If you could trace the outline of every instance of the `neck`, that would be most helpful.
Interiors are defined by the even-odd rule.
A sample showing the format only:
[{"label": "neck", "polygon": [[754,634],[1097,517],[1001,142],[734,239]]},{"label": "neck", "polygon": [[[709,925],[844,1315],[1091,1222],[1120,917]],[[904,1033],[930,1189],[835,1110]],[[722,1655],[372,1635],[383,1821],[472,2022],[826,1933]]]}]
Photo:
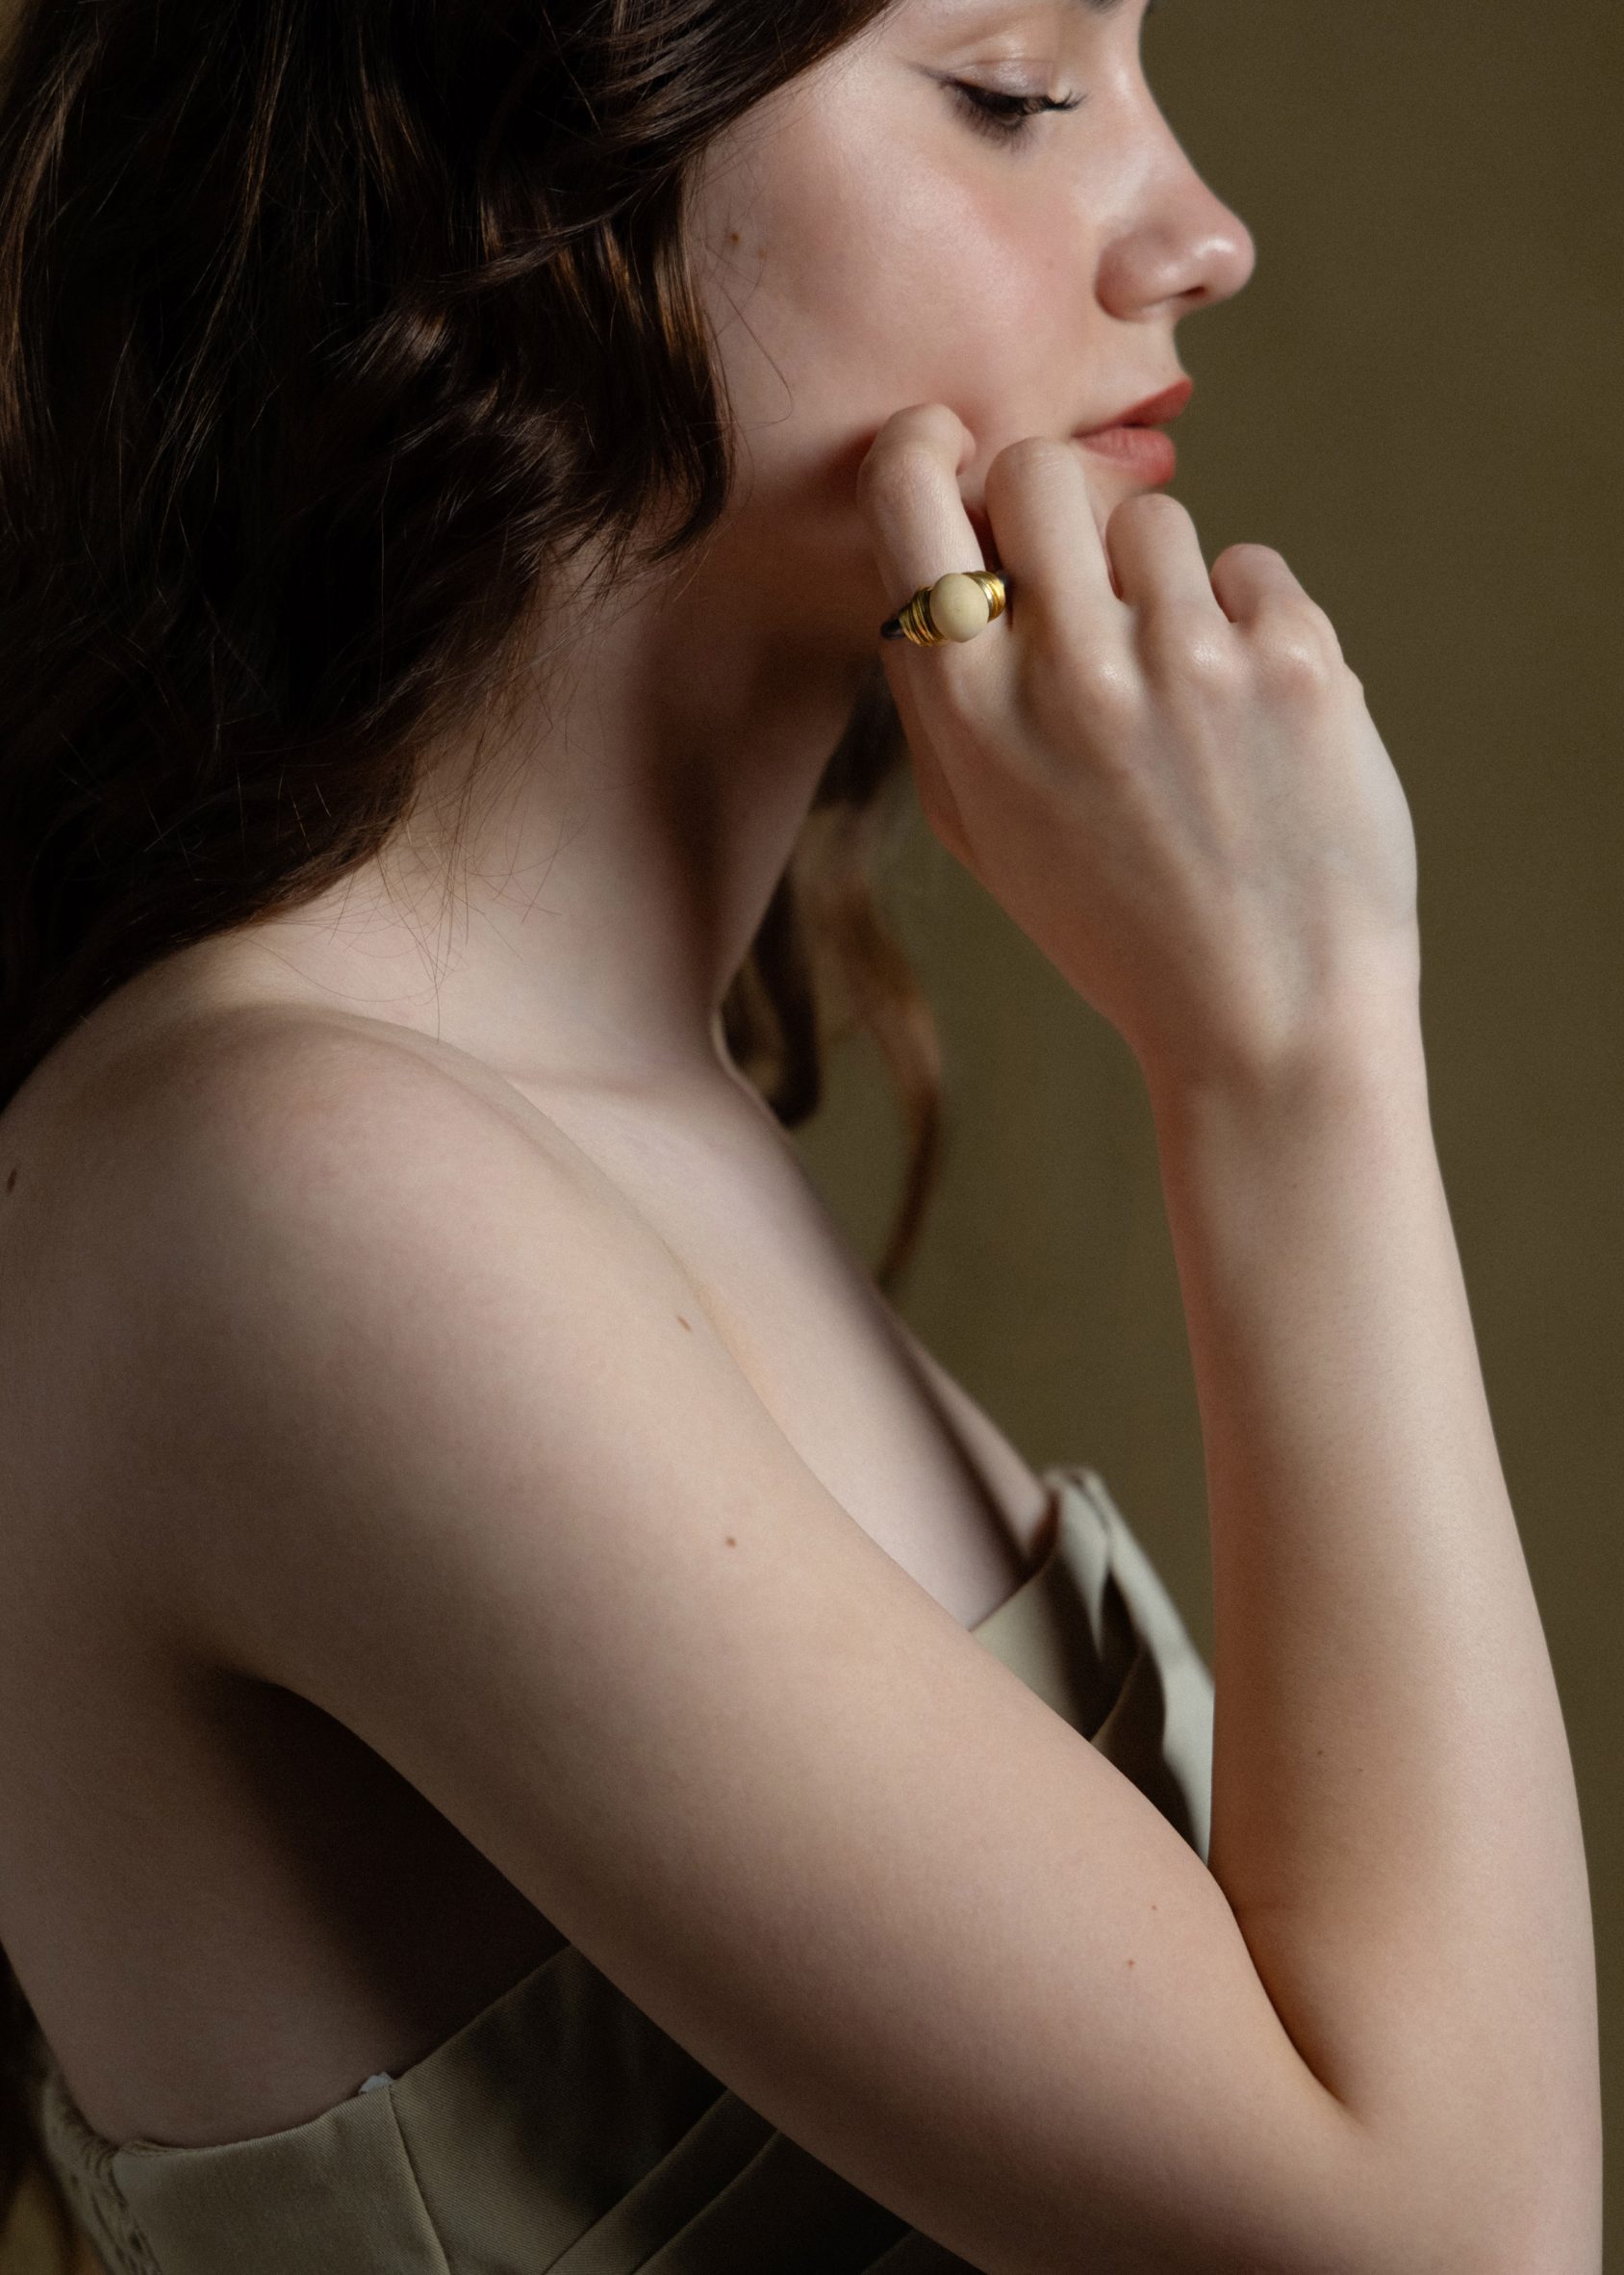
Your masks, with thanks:
[{"label": "neck", "polygon": [[715,544],[698,561],[619,600],[613,616],[572,635],[570,604],[547,607],[546,682],[496,749],[451,743],[429,756],[415,816],[379,857],[306,908],[273,920],[275,950],[302,976],[368,1014],[413,1024],[508,1070],[630,1083],[718,1069],[721,1002],[745,958],[872,661],[824,626],[785,634],[796,614],[760,575],[740,577]]}]

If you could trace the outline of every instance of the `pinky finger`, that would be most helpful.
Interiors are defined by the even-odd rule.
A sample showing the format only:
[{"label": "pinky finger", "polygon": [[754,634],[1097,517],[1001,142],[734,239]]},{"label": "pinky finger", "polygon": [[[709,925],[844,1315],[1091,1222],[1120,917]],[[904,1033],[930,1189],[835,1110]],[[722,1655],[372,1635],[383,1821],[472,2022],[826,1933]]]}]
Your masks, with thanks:
[{"label": "pinky finger", "polygon": [[1231,545],[1214,560],[1209,575],[1214,595],[1231,622],[1245,623],[1255,618],[1272,602],[1291,601],[1311,607],[1315,605],[1282,555],[1274,549],[1255,542]]},{"label": "pinky finger", "polygon": [[1259,661],[1265,657],[1293,673],[1335,678],[1349,669],[1336,629],[1328,613],[1311,598],[1283,558],[1270,547],[1243,544],[1230,549],[1215,561],[1211,575],[1212,588],[1228,619],[1251,640]]}]

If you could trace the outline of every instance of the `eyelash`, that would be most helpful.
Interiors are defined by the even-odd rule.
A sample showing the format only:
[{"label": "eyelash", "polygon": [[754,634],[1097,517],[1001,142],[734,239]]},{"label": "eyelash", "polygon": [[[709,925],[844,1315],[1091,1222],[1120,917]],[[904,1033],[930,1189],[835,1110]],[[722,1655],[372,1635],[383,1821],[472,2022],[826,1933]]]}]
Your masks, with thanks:
[{"label": "eyelash", "polygon": [[955,81],[952,83],[967,117],[978,131],[997,141],[1014,141],[1025,133],[1031,117],[1041,113],[1073,111],[1086,99],[1080,93],[1062,100],[1043,95],[1019,95]]},{"label": "eyelash", "polygon": [[[1077,109],[1087,99],[1082,92],[1061,100],[1044,95],[1024,96],[979,87],[972,83],[951,81],[966,115],[978,131],[996,141],[1014,141],[1024,135],[1031,117],[1048,112],[1067,112]],[[1143,18],[1155,13],[1162,0],[1145,0]]]}]

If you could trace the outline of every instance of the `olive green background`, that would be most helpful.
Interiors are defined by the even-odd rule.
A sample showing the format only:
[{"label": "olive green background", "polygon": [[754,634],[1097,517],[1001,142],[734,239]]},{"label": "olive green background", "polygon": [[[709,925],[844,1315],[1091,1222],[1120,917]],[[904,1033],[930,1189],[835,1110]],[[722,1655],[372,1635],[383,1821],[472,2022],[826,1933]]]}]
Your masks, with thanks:
[{"label": "olive green background", "polygon": [[[1180,358],[1197,381],[1172,490],[1192,511],[1207,563],[1239,539],[1275,545],[1332,617],[1410,800],[1420,854],[1424,1019],[1434,1126],[1504,1463],[1559,1682],[1584,1809],[1597,1933],[1613,2234],[1624,2219],[1624,1762],[1623,1400],[1619,871],[1624,862],[1624,165],[1619,161],[1624,17],[1613,0],[1360,0],[1358,7],[1303,6],[1303,0],[1161,0],[1143,36],[1148,78],[1180,142],[1256,237],[1258,268],[1242,294],[1180,325]],[[1143,1084],[1126,1047],[915,819],[887,874],[887,901],[939,1014],[952,1118],[942,1184],[900,1309],[1032,1462],[1084,1459],[1103,1470],[1211,1659],[1211,1597],[1200,1426]],[[845,1224],[876,1260],[902,1157],[896,1114],[873,1055],[849,1045],[801,1151]]]}]

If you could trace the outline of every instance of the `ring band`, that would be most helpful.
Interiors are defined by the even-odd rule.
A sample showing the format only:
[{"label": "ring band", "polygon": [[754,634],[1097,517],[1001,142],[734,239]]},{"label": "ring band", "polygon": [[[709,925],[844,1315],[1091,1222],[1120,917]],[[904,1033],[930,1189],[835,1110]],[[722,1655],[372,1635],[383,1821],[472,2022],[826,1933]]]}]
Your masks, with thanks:
[{"label": "ring band", "polygon": [[917,646],[931,647],[949,641],[962,643],[974,638],[1007,608],[1008,591],[1002,574],[982,569],[967,572],[948,572],[931,585],[920,587],[902,607],[879,628],[881,639],[904,639]]}]

